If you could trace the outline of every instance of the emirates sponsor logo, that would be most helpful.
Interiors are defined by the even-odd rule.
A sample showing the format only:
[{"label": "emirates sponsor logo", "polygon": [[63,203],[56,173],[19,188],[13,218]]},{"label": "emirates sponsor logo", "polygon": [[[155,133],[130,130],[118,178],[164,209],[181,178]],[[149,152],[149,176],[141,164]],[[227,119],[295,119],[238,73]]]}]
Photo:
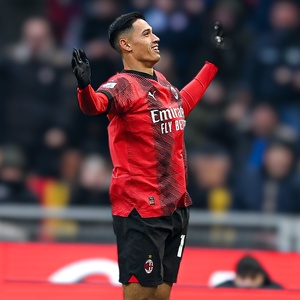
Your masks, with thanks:
[{"label": "emirates sponsor logo", "polygon": [[186,124],[184,112],[183,108],[181,106],[177,108],[170,107],[166,109],[161,110],[155,109],[150,111],[151,117],[152,122],[155,124],[160,123],[160,129],[162,134],[165,134],[170,133],[174,131],[184,130]]},{"label": "emirates sponsor logo", "polygon": [[163,110],[154,109],[156,110],[150,110],[152,122],[155,123],[168,121],[177,118],[182,118],[184,119],[185,117],[183,108],[181,106],[177,108],[168,107],[170,108]]}]

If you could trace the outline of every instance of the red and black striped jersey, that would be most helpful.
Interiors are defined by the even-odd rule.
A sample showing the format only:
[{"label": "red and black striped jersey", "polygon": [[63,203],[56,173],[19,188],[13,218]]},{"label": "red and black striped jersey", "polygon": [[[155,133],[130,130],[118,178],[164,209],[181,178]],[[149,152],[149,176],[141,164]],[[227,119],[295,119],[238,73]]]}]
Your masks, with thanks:
[{"label": "red and black striped jersey", "polygon": [[[185,118],[201,98],[195,99],[195,95],[202,95],[217,72],[217,68],[213,64],[207,63],[194,80],[194,85],[188,86],[180,91],[166,80],[160,72],[155,71],[153,76],[141,72],[125,70],[115,75],[99,87],[96,93],[105,94],[109,100],[106,106],[106,112],[110,122],[108,127],[109,139],[109,145],[113,166],[112,182],[110,188],[110,196],[113,215],[127,217],[134,207],[143,218],[171,215],[177,207],[189,206],[192,202],[187,191],[187,163],[184,139]],[[85,106],[84,101],[90,101],[81,93],[81,106]],[[194,92],[194,87],[201,90]]]}]

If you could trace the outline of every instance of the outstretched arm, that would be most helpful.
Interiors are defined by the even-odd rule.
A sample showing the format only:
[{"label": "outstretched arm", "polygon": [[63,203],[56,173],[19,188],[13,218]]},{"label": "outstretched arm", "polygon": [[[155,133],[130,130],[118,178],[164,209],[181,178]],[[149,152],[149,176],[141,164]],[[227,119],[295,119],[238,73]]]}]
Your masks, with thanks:
[{"label": "outstretched arm", "polygon": [[[183,107],[186,117],[200,100],[211,82],[217,73],[218,69],[214,61],[210,61],[205,63],[205,64],[193,80],[184,87],[180,92],[183,99]],[[215,49],[219,52],[224,48],[224,43],[222,26],[218,21],[214,25],[212,38]]]},{"label": "outstretched arm", "polygon": [[104,113],[106,112],[109,105],[109,101],[107,96],[103,93],[99,92],[95,92],[91,85],[91,73],[89,60],[87,58],[85,53],[82,49],[78,49],[74,48],[73,52],[72,61],[72,66],[73,72],[76,77],[78,85],[77,93],[78,97],[79,105],[83,113],[90,115],[94,115]]},{"label": "outstretched arm", "polygon": [[209,62],[206,62],[202,69],[199,72],[194,79],[183,88],[180,92],[181,95],[183,99],[183,108],[186,116],[190,113],[193,108],[194,108],[201,98],[218,71],[218,68],[213,64]]}]

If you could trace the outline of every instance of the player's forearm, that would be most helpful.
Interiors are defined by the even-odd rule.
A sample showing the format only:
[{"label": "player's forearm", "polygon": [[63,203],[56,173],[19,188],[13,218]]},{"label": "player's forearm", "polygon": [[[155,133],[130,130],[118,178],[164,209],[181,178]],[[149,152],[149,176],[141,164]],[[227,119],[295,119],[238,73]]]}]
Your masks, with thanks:
[{"label": "player's forearm", "polygon": [[195,106],[199,101],[203,95],[209,85],[215,76],[218,70],[218,68],[213,64],[209,62],[206,62],[202,69],[199,72],[192,81],[185,86],[180,92],[181,95],[183,99],[183,103],[185,114],[188,115],[189,113]]},{"label": "player's forearm", "polygon": [[81,111],[85,114],[90,115],[95,115],[103,113],[105,113],[107,110],[109,102],[108,97],[104,94],[95,92],[91,85],[88,85],[86,88],[82,89],[77,89],[78,96],[78,100]]}]

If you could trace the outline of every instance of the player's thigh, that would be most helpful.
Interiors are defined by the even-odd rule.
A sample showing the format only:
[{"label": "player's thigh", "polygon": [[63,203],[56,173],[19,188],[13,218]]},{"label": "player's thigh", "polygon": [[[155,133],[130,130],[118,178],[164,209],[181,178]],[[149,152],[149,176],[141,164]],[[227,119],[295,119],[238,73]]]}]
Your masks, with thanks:
[{"label": "player's thigh", "polygon": [[187,232],[189,219],[189,208],[180,208],[174,213],[173,218],[173,223],[174,229],[173,235],[168,237],[166,241],[165,250],[163,261],[163,266],[164,272],[163,281],[169,283],[176,283],[185,245]]},{"label": "player's thigh", "polygon": [[172,287],[172,284],[170,284],[164,283],[156,287],[144,287],[137,283],[131,283],[123,286],[124,300],[169,300]]},{"label": "player's thigh", "polygon": [[164,284],[159,285],[157,289],[156,294],[155,300],[169,300],[170,298],[171,291],[172,287],[172,284],[166,283],[162,283]]},{"label": "player's thigh", "polygon": [[129,283],[138,283],[146,287],[156,287],[163,283],[163,269],[162,262],[165,246],[165,241],[168,235],[168,231],[163,228],[154,226],[154,225],[161,220],[142,219],[135,210],[133,211],[128,218],[114,217],[114,227],[117,239],[118,255],[120,282],[125,285]]},{"label": "player's thigh", "polygon": [[142,286],[138,283],[128,283],[130,284],[123,285],[123,288],[124,300],[156,300],[155,295],[156,295],[157,287],[148,287]]}]

